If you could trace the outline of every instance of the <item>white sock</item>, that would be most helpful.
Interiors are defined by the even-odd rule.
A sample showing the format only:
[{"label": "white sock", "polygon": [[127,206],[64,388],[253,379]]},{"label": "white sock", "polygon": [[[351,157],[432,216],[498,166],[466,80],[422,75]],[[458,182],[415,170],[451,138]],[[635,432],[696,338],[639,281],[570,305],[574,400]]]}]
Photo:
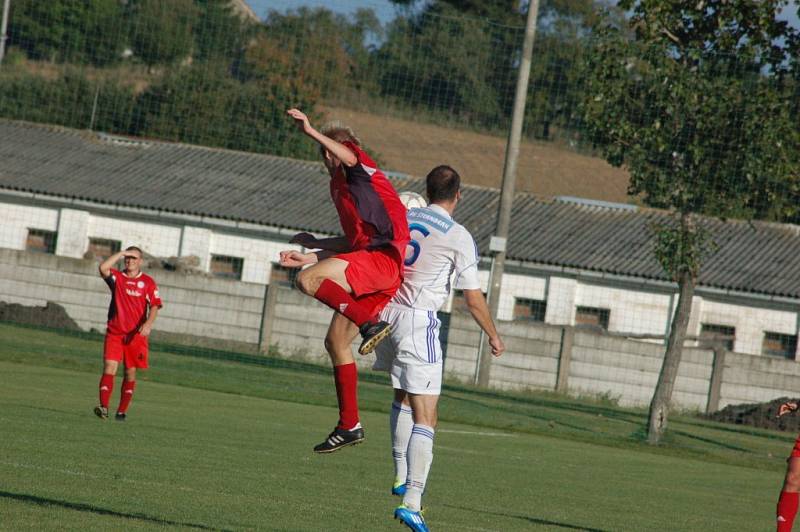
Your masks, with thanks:
[{"label": "white sock", "polygon": [[421,511],[421,500],[425,487],[429,470],[433,459],[433,449],[434,429],[425,425],[415,424],[413,428],[407,451],[408,473],[407,491],[404,497],[403,504],[412,511]]},{"label": "white sock", "polygon": [[395,401],[393,402],[390,417],[390,432],[392,440],[392,451],[395,467],[395,478],[394,485],[405,484],[407,479],[407,451],[413,425],[412,411],[410,407],[402,404]]}]

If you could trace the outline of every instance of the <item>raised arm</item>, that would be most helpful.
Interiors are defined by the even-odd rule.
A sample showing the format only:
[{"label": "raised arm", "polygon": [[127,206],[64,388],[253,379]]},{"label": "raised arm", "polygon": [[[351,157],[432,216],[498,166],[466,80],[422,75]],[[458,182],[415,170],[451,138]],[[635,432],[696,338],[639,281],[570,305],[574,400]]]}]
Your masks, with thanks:
[{"label": "raised arm", "polygon": [[287,114],[294,119],[298,127],[302,132],[316,141],[332,155],[338,159],[346,166],[351,167],[356,165],[358,161],[356,155],[348,148],[344,145],[324,135],[312,127],[306,114],[298,109],[292,108],[287,111]]},{"label": "raised arm", "polygon": [[111,275],[111,270],[118,262],[121,259],[125,256],[136,256],[135,252],[129,251],[121,251],[112,255],[104,261],[99,265],[99,270],[100,276],[104,279],[108,279]]},{"label": "raised arm", "polygon": [[294,244],[298,244],[310,249],[318,249],[332,251],[336,253],[345,253],[351,251],[350,243],[346,237],[342,236],[319,239],[306,232],[302,232],[295,235],[289,242]]},{"label": "raised arm", "polygon": [[496,357],[500,356],[505,349],[505,346],[497,331],[494,323],[491,317],[490,311],[483,295],[479,289],[465,289],[463,292],[465,301],[468,309],[473,318],[476,322],[487,335],[489,339],[489,343],[492,349],[492,355]]}]

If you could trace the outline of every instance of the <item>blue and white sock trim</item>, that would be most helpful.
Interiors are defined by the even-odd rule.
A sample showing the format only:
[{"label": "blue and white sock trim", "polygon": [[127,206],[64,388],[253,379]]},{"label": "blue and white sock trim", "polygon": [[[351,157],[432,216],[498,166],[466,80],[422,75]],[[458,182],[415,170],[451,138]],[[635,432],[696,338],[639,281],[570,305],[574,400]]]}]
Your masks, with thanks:
[{"label": "blue and white sock trim", "polygon": [[392,409],[395,410],[399,410],[401,414],[406,414],[411,415],[412,413],[412,409],[393,400],[392,405]]},{"label": "blue and white sock trim", "polygon": [[428,427],[420,425],[414,425],[412,431],[412,435],[416,434],[420,436],[426,437],[432,440],[434,439],[434,431]]}]

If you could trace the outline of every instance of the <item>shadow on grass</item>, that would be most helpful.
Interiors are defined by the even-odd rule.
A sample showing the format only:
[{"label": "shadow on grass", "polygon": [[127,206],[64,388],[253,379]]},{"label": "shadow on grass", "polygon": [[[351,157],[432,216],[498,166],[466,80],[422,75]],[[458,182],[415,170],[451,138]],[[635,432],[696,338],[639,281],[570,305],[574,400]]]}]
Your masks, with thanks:
[{"label": "shadow on grass", "polygon": [[463,511],[485,514],[521,520],[534,524],[561,528],[569,530],[575,530],[589,532],[609,532],[603,529],[594,528],[547,520],[535,517],[510,513],[494,512],[482,509],[478,510],[474,508],[469,508],[446,504],[444,506]]},{"label": "shadow on grass", "polygon": [[562,420],[549,416],[538,415],[531,412],[526,412],[514,409],[510,406],[502,405],[488,405],[476,399],[454,396],[448,393],[443,393],[442,397],[450,401],[466,403],[486,409],[522,417],[539,420],[544,422],[562,426],[581,432],[594,432],[590,429],[576,424],[567,423]]},{"label": "shadow on grass", "polygon": [[65,501],[40,497],[32,495],[13,493],[5,491],[0,491],[0,498],[4,498],[42,506],[56,506],[72,510],[128,519],[133,519],[166,526],[178,526],[192,528],[202,530],[228,532],[228,529],[221,529],[200,524],[168,520],[137,513],[135,514],[119,512],[95,506],[88,504]]}]

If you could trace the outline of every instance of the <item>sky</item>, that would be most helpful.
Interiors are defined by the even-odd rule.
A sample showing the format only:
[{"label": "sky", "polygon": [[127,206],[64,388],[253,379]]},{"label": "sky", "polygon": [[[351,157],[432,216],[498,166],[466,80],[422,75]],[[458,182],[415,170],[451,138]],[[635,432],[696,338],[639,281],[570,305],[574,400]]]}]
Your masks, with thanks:
[{"label": "sky", "polygon": [[[259,17],[263,18],[269,10],[273,9],[281,12],[302,6],[315,7],[325,7],[334,11],[347,14],[351,13],[360,8],[372,8],[383,24],[394,18],[395,12],[395,6],[388,0],[245,0]],[[800,28],[800,17],[798,13],[799,1],[793,1],[784,11],[781,18],[789,21],[795,28]]]},{"label": "sky", "polygon": [[275,10],[281,12],[303,6],[314,8],[317,7],[324,7],[333,11],[348,14],[355,12],[358,8],[372,8],[376,15],[382,23],[388,22],[394,18],[395,14],[395,6],[388,0],[246,0],[247,3],[261,19],[263,18],[269,10]]}]

